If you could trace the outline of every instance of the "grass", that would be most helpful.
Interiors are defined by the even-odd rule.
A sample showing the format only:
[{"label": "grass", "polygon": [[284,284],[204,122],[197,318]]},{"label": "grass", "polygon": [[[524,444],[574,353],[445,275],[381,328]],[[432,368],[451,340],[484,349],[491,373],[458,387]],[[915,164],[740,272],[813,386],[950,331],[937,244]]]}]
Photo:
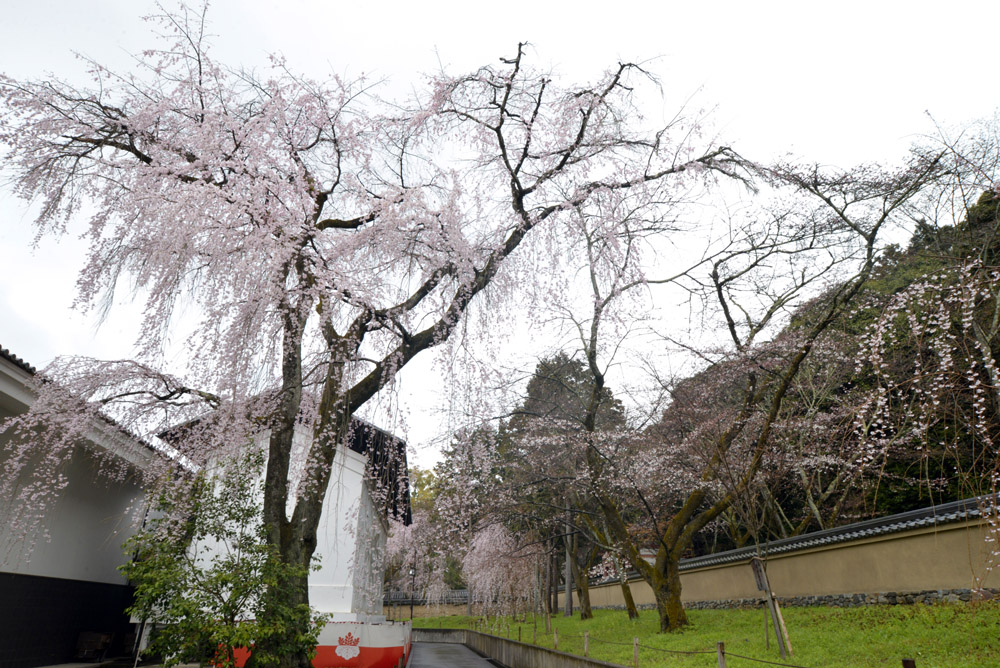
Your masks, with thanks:
[{"label": "grass", "polygon": [[[918,668],[995,668],[1000,665],[1000,601],[969,603],[848,608],[807,607],[782,609],[795,655],[784,662],[808,668],[843,667],[900,667],[902,658],[914,658]],[[716,642],[725,642],[728,668],[738,668],[767,665],[733,656],[733,654],[776,662],[781,661],[772,631],[770,651],[765,648],[764,631],[765,612],[761,609],[745,610],[688,610],[690,625],[679,633],[659,634],[655,610],[643,610],[638,621],[632,623],[623,611],[595,610],[595,619],[553,617],[553,626],[559,633],[559,651],[583,655],[583,632],[589,632],[589,657],[631,667],[633,637],[639,637],[639,666],[643,668],[662,667],[717,667]],[[429,628],[472,628],[473,618],[462,616],[416,618],[415,626]],[[522,641],[531,643],[534,624],[530,614],[525,622],[500,621],[497,635],[506,636],[508,624],[511,639],[517,639],[520,625]],[[544,619],[537,619],[538,645],[553,647],[553,635],[545,633]],[[698,655],[672,654],[664,650],[679,652],[706,652]]]}]

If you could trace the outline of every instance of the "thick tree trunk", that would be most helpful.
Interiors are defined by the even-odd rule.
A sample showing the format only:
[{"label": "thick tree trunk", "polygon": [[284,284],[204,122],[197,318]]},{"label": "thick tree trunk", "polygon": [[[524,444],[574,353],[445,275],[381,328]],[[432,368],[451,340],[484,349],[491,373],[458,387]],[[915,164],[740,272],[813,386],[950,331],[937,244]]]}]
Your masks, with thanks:
[{"label": "thick tree trunk", "polygon": [[589,594],[589,582],[588,573],[590,565],[588,558],[583,569],[580,567],[575,557],[577,553],[578,541],[577,536],[573,537],[573,548],[574,558],[572,561],[572,573],[575,581],[579,602],[580,616],[581,620],[591,619],[593,616]]},{"label": "thick tree trunk", "polygon": [[[274,546],[277,558],[284,564],[291,566],[291,574],[285,568],[282,581],[265,591],[264,623],[268,628],[281,629],[272,636],[258,640],[258,648],[278,657],[277,668],[312,668],[307,651],[293,649],[300,644],[294,641],[311,624],[308,595],[308,574],[316,544],[314,531],[310,540],[297,539],[295,519],[289,520],[286,510],[289,493],[288,477],[291,461],[292,443],[302,396],[302,364],[301,345],[304,316],[290,307],[286,313],[282,355],[282,391],[269,438],[262,516],[269,542]],[[318,520],[322,501],[322,491],[305,514]],[[254,667],[256,662],[251,654],[250,667]],[[304,301],[299,307],[305,309],[310,305]]]},{"label": "thick tree trunk", "polygon": [[688,624],[685,610],[681,601],[681,583],[679,569],[679,561],[668,558],[665,567],[665,573],[657,574],[652,583],[660,622],[660,632],[677,631]]},{"label": "thick tree trunk", "polygon": [[588,579],[585,574],[581,577],[578,577],[576,582],[579,601],[580,615],[581,620],[585,620],[593,618],[593,614],[589,594],[589,584]]}]

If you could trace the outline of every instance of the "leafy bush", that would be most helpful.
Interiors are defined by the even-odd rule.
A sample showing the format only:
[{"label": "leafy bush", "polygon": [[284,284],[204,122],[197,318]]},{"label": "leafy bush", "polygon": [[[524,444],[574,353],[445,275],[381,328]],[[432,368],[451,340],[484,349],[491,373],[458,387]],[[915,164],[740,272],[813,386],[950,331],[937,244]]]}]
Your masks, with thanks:
[{"label": "leafy bush", "polygon": [[[278,611],[282,598],[266,595],[289,578],[305,576],[298,567],[281,562],[274,547],[268,543],[261,519],[263,457],[255,453],[240,460],[227,462],[210,475],[205,473],[172,484],[160,496],[149,521],[124,547],[134,558],[120,569],[136,587],[135,602],[127,612],[158,626],[147,652],[163,655],[166,667],[180,663],[210,661],[221,668],[235,667],[242,647],[253,649],[259,641],[284,638],[294,646],[278,647],[268,641],[267,649],[254,650],[254,662],[257,666],[276,664],[280,651],[314,651],[323,619],[306,605],[286,605]],[[292,628],[308,629],[303,633],[289,634]],[[262,614],[267,604],[269,615]],[[263,619],[273,620],[265,626]]]}]

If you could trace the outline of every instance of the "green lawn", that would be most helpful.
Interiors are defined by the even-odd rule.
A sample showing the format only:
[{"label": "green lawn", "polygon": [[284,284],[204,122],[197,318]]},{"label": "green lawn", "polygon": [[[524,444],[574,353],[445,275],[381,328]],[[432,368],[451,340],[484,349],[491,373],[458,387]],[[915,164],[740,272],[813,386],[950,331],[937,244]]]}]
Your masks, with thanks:
[{"label": "green lawn", "polygon": [[[812,668],[833,667],[900,667],[902,658],[914,658],[918,668],[997,668],[1000,664],[1000,601],[965,604],[878,606],[858,608],[788,608],[782,609],[795,654],[786,663]],[[639,665],[643,668],[658,666],[675,667],[716,666],[716,642],[725,642],[729,668],[737,668],[767,665],[731,656],[735,654],[772,661],[781,661],[772,632],[770,650],[765,648],[764,631],[764,610],[689,610],[690,625],[682,633],[658,634],[655,610],[643,610],[637,623],[630,622],[623,611],[596,610],[594,619],[583,622],[577,618],[553,617],[553,624],[559,635],[559,650],[582,655],[584,631],[590,632],[590,656],[631,667],[633,637],[640,638]],[[471,617],[450,616],[419,618],[414,622],[417,627],[471,628]],[[526,623],[502,622],[498,635],[506,635],[510,623],[510,637],[516,639],[520,625],[522,641],[531,643],[534,625],[530,614]],[[539,617],[537,628],[538,645],[553,647],[553,636],[544,632],[544,620]],[[707,654],[672,654],[661,650],[680,652],[703,651]]]}]

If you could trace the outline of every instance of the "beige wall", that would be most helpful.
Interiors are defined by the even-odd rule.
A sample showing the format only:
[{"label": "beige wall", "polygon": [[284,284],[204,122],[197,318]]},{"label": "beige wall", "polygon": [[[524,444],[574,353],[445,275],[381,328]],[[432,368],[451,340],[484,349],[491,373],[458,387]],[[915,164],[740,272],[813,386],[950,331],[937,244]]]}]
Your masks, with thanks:
[{"label": "beige wall", "polygon": [[[462,616],[467,614],[467,606],[463,604],[461,605],[431,605],[427,606],[415,605],[413,609],[415,618],[428,617],[451,616]],[[409,619],[410,606],[408,604],[399,606],[383,606],[383,613],[387,618],[401,621]]]},{"label": "beige wall", "polygon": [[[890,592],[915,592],[925,590],[1000,587],[1000,574],[993,573],[987,577],[986,568],[989,552],[986,541],[986,525],[981,521],[975,521],[919,529],[845,543],[829,545],[772,556],[768,560],[767,570],[772,590],[781,597]],[[688,602],[751,598],[759,597],[748,561],[682,572],[682,600]],[[596,607],[623,605],[620,585],[614,584],[591,588],[591,604]],[[654,604],[652,593],[646,582],[633,581],[630,585],[637,604]]]}]

